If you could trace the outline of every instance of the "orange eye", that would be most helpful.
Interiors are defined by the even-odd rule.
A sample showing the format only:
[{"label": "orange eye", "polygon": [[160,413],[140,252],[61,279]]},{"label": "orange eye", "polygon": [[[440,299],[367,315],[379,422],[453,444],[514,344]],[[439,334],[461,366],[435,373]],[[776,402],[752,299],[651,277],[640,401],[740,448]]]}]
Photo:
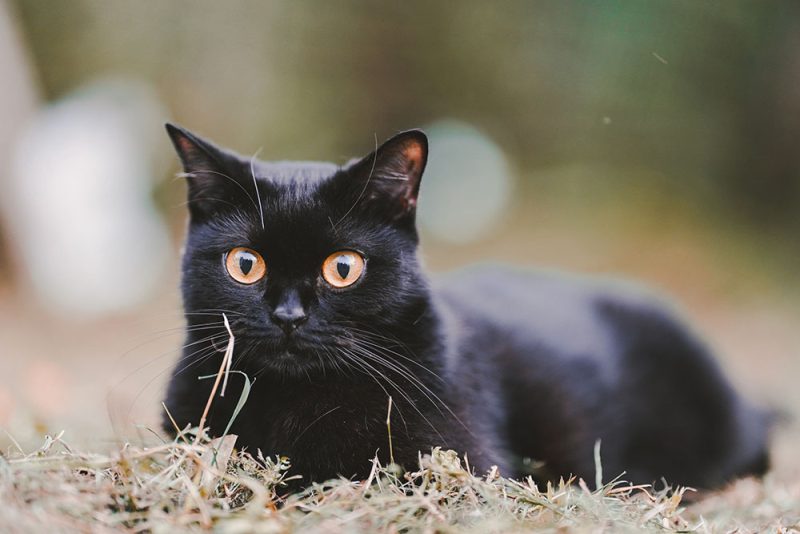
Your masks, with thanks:
[{"label": "orange eye", "polygon": [[331,285],[337,288],[345,288],[355,283],[362,276],[365,266],[365,260],[359,253],[345,250],[333,253],[324,262],[322,268],[322,274],[324,279]]},{"label": "orange eye", "polygon": [[251,284],[256,282],[264,277],[266,273],[266,265],[262,257],[255,251],[251,249],[242,247],[237,247],[229,251],[225,259],[226,268],[231,277],[238,282],[245,284]]}]

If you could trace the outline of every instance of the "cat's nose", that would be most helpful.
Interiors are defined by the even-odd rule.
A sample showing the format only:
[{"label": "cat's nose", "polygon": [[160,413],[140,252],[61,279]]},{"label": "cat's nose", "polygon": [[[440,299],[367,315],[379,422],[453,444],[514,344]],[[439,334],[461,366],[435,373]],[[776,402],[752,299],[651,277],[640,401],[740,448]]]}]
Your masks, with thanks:
[{"label": "cat's nose", "polygon": [[281,328],[288,334],[295,330],[298,326],[307,321],[308,316],[300,300],[299,294],[295,291],[287,291],[279,303],[275,308],[271,314],[271,318],[274,323]]},{"label": "cat's nose", "polygon": [[273,322],[284,330],[287,334],[293,331],[308,319],[307,315],[302,308],[288,308],[278,307],[271,315]]}]

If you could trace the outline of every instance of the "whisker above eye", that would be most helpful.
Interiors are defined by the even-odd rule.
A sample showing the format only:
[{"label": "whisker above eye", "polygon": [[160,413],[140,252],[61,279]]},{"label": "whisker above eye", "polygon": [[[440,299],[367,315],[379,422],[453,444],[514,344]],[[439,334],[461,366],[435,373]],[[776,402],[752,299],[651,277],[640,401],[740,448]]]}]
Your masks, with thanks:
[{"label": "whisker above eye", "polygon": [[261,152],[262,148],[259,148],[256,152],[250,159],[250,169],[253,183],[257,199],[258,199],[258,207],[257,207],[260,218],[261,225],[263,231],[265,228],[265,224],[264,219],[263,208],[261,200],[255,173],[254,166],[255,161],[260,152]]}]

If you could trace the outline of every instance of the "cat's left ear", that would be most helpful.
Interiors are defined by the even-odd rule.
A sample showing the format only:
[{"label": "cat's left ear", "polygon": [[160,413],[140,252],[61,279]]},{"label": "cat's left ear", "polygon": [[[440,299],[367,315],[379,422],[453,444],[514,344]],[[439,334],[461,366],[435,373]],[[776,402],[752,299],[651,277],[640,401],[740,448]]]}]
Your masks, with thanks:
[{"label": "cat's left ear", "polygon": [[422,176],[427,161],[428,151],[428,137],[420,130],[415,129],[399,133],[385,142],[372,153],[358,161],[349,168],[349,174],[354,175],[360,191],[361,200],[368,204],[380,204],[384,213],[395,219],[405,218],[414,215]]},{"label": "cat's left ear", "polygon": [[222,150],[206,140],[175,124],[166,123],[165,127],[179,157],[186,173],[214,171],[223,166]]},{"label": "cat's left ear", "polygon": [[239,182],[239,177],[249,175],[240,156],[230,151],[218,147],[209,141],[178,126],[167,123],[165,126],[183,166],[188,186],[188,207],[193,221],[203,221],[222,211],[244,207],[248,208],[252,203],[252,196],[248,188],[254,186],[251,181]]}]

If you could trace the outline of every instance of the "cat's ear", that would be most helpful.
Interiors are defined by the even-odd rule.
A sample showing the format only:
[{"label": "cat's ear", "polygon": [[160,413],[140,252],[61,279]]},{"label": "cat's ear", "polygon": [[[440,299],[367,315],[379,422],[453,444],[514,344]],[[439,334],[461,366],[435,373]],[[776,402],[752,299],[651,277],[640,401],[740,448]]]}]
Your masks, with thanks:
[{"label": "cat's ear", "polygon": [[367,205],[377,205],[382,212],[394,219],[413,219],[416,210],[417,198],[423,172],[427,161],[428,151],[428,143],[426,135],[420,130],[410,130],[398,134],[386,141],[372,153],[358,161],[349,167],[349,175],[354,176],[361,200]]},{"label": "cat's ear", "polygon": [[241,160],[236,154],[216,146],[212,143],[178,126],[168,123],[164,125],[181,161],[188,186],[188,207],[194,221],[207,218],[221,210],[234,208],[247,201],[248,197],[243,193],[245,185],[239,183],[242,165]]}]

